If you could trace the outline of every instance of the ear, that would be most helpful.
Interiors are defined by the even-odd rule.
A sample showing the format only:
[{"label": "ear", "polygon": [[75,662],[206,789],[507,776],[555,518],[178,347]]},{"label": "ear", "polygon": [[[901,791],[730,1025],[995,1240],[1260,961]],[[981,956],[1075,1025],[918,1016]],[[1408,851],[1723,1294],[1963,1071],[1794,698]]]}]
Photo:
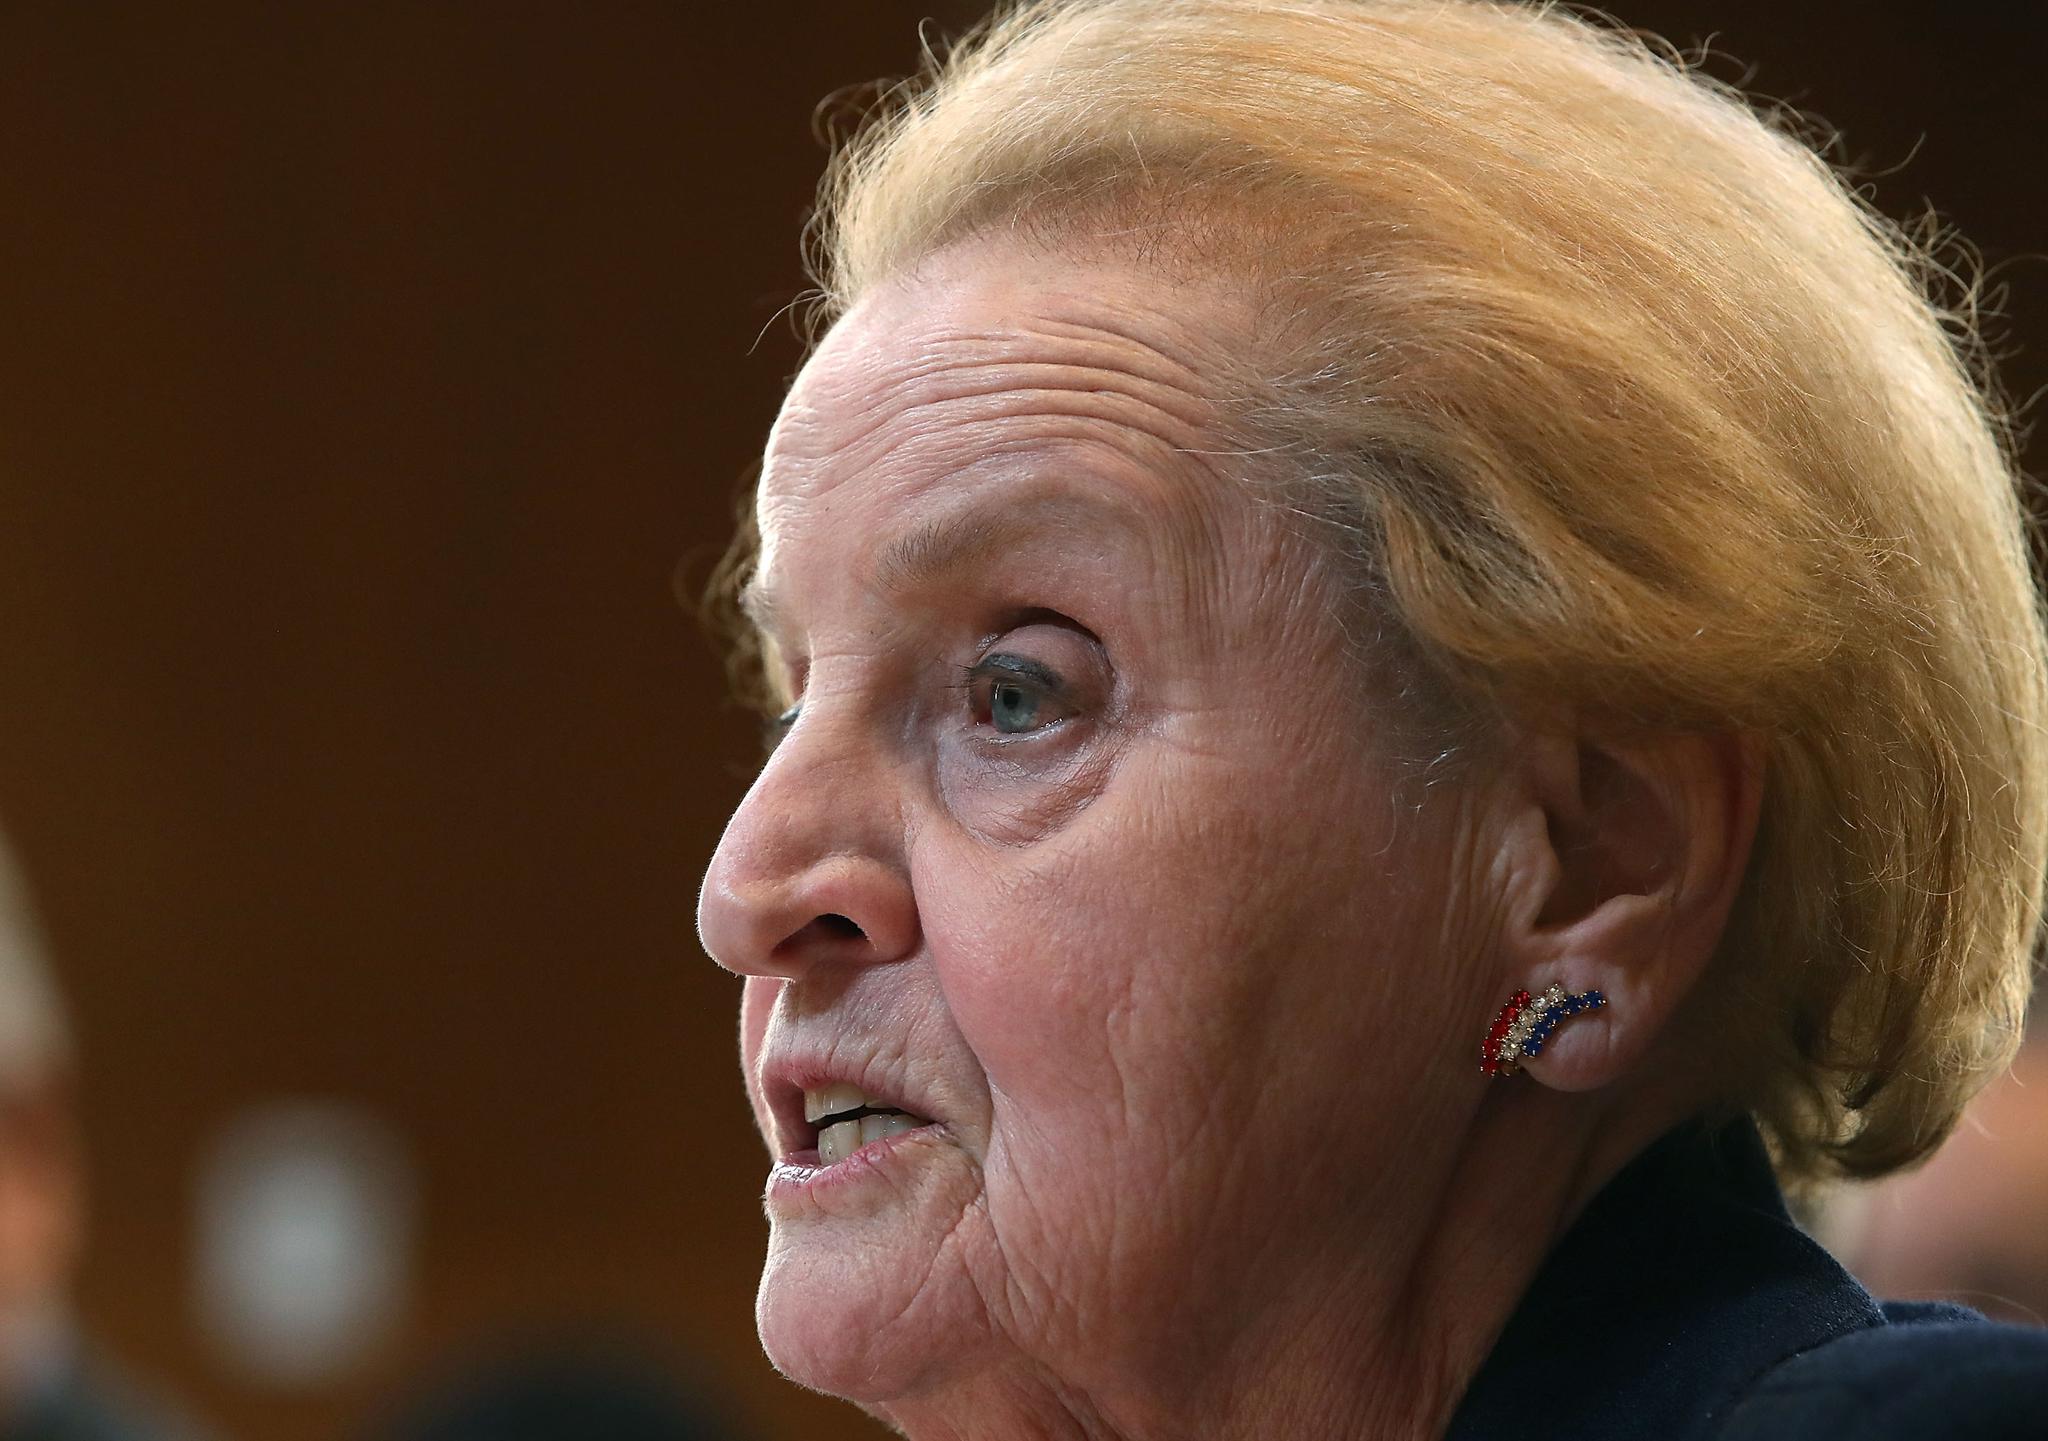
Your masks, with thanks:
[{"label": "ear", "polygon": [[1642,1064],[1715,952],[1747,866],[1760,809],[1764,768],[1764,739],[1753,733],[1657,732],[1607,740],[1568,726],[1523,732],[1510,751],[1511,817],[1502,834],[1501,872],[1510,884],[1498,937],[1509,988],[1540,992],[1555,980],[1574,993],[1599,990],[1608,1004],[1561,1024],[1525,1069],[1541,1084],[1572,1092],[1606,1085]]}]

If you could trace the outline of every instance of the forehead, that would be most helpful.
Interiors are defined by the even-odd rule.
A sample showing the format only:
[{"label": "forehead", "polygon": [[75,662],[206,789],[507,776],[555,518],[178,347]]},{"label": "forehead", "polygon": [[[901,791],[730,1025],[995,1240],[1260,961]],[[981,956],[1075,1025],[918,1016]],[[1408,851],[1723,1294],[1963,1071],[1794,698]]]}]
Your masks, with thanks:
[{"label": "forehead", "polygon": [[971,540],[975,524],[962,515],[997,492],[1013,523],[1063,524],[1081,538],[1091,524],[1090,511],[1167,531],[1214,526],[1217,494],[1239,491],[1219,462],[1219,393],[1230,334],[1242,333],[1221,288],[1112,261],[1082,261],[1009,247],[969,246],[945,252],[866,298],[841,320],[798,376],[770,437],[758,499],[762,587],[780,590],[785,550],[822,539],[881,541],[878,529],[903,532],[887,553],[899,559],[942,536]]},{"label": "forehead", "polygon": [[[1197,443],[1211,419],[1224,332],[1230,322],[1219,287],[1116,261],[1064,258],[1017,246],[965,245],[939,253],[861,300],[833,329],[799,375],[770,435],[766,476],[794,492],[832,478],[819,464],[940,423],[1034,414],[1033,398],[1053,401],[1048,414],[1103,415],[1147,431],[1168,445]],[[1091,392],[1098,403],[1076,407],[1074,396]]]}]

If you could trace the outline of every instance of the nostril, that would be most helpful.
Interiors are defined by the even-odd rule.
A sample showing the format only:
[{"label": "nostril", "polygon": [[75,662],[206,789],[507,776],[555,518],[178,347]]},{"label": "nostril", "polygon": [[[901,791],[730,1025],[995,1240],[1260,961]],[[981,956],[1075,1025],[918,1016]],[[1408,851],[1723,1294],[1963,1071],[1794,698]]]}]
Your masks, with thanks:
[{"label": "nostril", "polygon": [[817,913],[782,941],[763,962],[766,973],[794,976],[815,962],[865,962],[874,958],[868,932],[848,916],[838,913]]},{"label": "nostril", "polygon": [[827,913],[816,918],[815,924],[831,936],[842,939],[866,939],[860,926],[846,916]]}]

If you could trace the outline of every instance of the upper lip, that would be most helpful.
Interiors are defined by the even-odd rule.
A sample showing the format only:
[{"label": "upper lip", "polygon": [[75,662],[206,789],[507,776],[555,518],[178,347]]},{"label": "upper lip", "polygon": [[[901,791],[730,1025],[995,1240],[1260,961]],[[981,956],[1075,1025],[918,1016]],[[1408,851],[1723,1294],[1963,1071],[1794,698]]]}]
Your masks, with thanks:
[{"label": "upper lip", "polygon": [[804,1118],[805,1092],[844,1082],[858,1087],[866,1096],[929,1121],[937,1119],[928,1105],[891,1066],[872,1054],[846,1054],[843,1047],[833,1055],[824,1051],[772,1050],[764,1055],[759,1067],[762,1093],[774,1127],[777,1152],[783,1159],[817,1147],[818,1127]]}]

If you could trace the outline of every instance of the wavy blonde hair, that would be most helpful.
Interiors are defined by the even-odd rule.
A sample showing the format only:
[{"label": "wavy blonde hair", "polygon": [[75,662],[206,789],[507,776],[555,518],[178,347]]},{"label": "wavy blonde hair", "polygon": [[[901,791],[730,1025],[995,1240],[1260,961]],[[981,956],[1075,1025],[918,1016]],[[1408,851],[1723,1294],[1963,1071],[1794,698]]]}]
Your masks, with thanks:
[{"label": "wavy blonde hair", "polygon": [[1271,320],[1232,387],[1248,450],[1282,457],[1358,575],[1376,623],[1466,717],[1537,695],[1622,724],[1755,729],[1769,739],[1760,835],[1719,955],[1713,1028],[1720,1098],[1760,1119],[1788,1180],[1882,1173],[1928,1154],[2016,1044],[2041,910],[2048,823],[2043,636],[2009,438],[1975,328],[1974,290],[1939,262],[1938,236],[1913,238],[1865,206],[1787,117],[1703,76],[1658,43],[1556,7],[1462,0],[1065,0],[1003,13],[884,100],[835,154],[810,240],[822,322],[947,243],[994,230],[1061,245],[1093,239],[1166,264],[1200,263],[1232,278]]}]

